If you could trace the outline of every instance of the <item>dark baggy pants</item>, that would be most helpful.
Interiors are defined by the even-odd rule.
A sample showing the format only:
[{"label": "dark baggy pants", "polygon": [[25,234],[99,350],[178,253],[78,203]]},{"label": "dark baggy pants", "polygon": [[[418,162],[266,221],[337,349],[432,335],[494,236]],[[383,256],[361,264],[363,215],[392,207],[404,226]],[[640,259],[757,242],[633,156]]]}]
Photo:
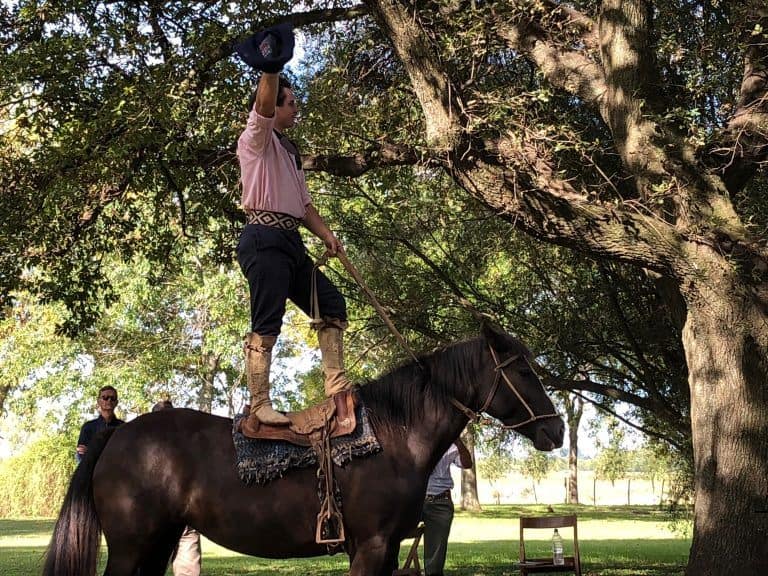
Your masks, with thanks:
[{"label": "dark baggy pants", "polygon": [[450,497],[432,500],[426,499],[423,507],[422,518],[424,525],[424,555],[425,575],[430,576],[442,576],[445,564],[449,535],[454,515],[454,504]]},{"label": "dark baggy pants", "polygon": [[[251,331],[262,336],[279,336],[288,298],[307,314],[311,316],[311,283],[314,264],[309,256],[297,230],[285,230],[258,224],[248,224],[243,229],[237,249],[237,257],[242,271],[249,282],[251,311]],[[347,320],[345,300],[338,290],[319,269],[316,276],[320,317]]]}]

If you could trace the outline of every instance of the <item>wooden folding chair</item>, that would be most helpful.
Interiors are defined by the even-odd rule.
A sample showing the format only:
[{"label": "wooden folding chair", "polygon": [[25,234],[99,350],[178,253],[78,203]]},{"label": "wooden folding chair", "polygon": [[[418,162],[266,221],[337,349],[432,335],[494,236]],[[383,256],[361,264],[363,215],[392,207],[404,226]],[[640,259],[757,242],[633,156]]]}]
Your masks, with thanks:
[{"label": "wooden folding chair", "polygon": [[407,538],[414,538],[405,561],[402,567],[393,571],[392,576],[423,576],[420,563],[418,550],[420,542],[424,532],[424,526],[421,522]]},{"label": "wooden folding chair", "polygon": [[[565,516],[527,517],[520,517],[520,560],[517,566],[521,572],[521,576],[527,576],[528,574],[554,572],[572,572],[577,576],[581,576],[581,570],[577,529],[577,518],[575,514]],[[564,565],[554,565],[552,556],[545,558],[530,558],[526,556],[524,535],[526,529],[559,529],[564,527],[572,527],[573,537],[573,556],[564,556]]]}]

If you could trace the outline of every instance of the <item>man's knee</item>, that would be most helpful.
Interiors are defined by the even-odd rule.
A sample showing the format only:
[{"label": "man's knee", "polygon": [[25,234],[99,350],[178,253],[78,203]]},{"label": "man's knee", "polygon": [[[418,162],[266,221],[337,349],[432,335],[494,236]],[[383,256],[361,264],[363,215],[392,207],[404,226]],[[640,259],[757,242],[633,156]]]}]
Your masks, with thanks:
[{"label": "man's knee", "polygon": [[320,313],[323,318],[332,318],[337,319],[343,322],[347,322],[347,315],[346,302],[342,294],[338,290],[334,289],[320,303]]}]

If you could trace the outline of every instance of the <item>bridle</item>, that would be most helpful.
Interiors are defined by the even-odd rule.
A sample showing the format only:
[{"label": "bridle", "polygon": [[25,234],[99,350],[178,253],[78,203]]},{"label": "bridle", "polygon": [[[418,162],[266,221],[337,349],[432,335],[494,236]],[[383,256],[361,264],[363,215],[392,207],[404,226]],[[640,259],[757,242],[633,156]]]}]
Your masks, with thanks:
[{"label": "bridle", "polygon": [[527,411],[529,415],[528,419],[522,422],[511,425],[502,425],[506,429],[515,429],[535,421],[555,417],[559,418],[561,416],[555,412],[548,414],[536,415],[529,405],[514,385],[504,370],[512,363],[522,357],[530,367],[527,359],[521,354],[515,354],[500,363],[498,354],[492,346],[488,344],[489,350],[495,364],[495,376],[493,384],[485,400],[480,408],[476,412],[454,398],[450,398],[450,401],[457,409],[468,417],[470,421],[479,421],[483,412],[490,406],[497,392],[502,379],[513,392]]}]

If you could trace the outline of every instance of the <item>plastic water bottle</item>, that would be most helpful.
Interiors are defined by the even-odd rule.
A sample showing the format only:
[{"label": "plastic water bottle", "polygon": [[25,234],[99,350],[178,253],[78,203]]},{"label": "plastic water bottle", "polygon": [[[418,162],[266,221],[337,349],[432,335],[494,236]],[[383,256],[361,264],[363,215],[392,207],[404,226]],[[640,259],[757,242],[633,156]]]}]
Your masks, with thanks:
[{"label": "plastic water bottle", "polygon": [[564,565],[563,542],[562,538],[559,533],[557,528],[555,530],[552,538],[553,564],[559,566]]}]

